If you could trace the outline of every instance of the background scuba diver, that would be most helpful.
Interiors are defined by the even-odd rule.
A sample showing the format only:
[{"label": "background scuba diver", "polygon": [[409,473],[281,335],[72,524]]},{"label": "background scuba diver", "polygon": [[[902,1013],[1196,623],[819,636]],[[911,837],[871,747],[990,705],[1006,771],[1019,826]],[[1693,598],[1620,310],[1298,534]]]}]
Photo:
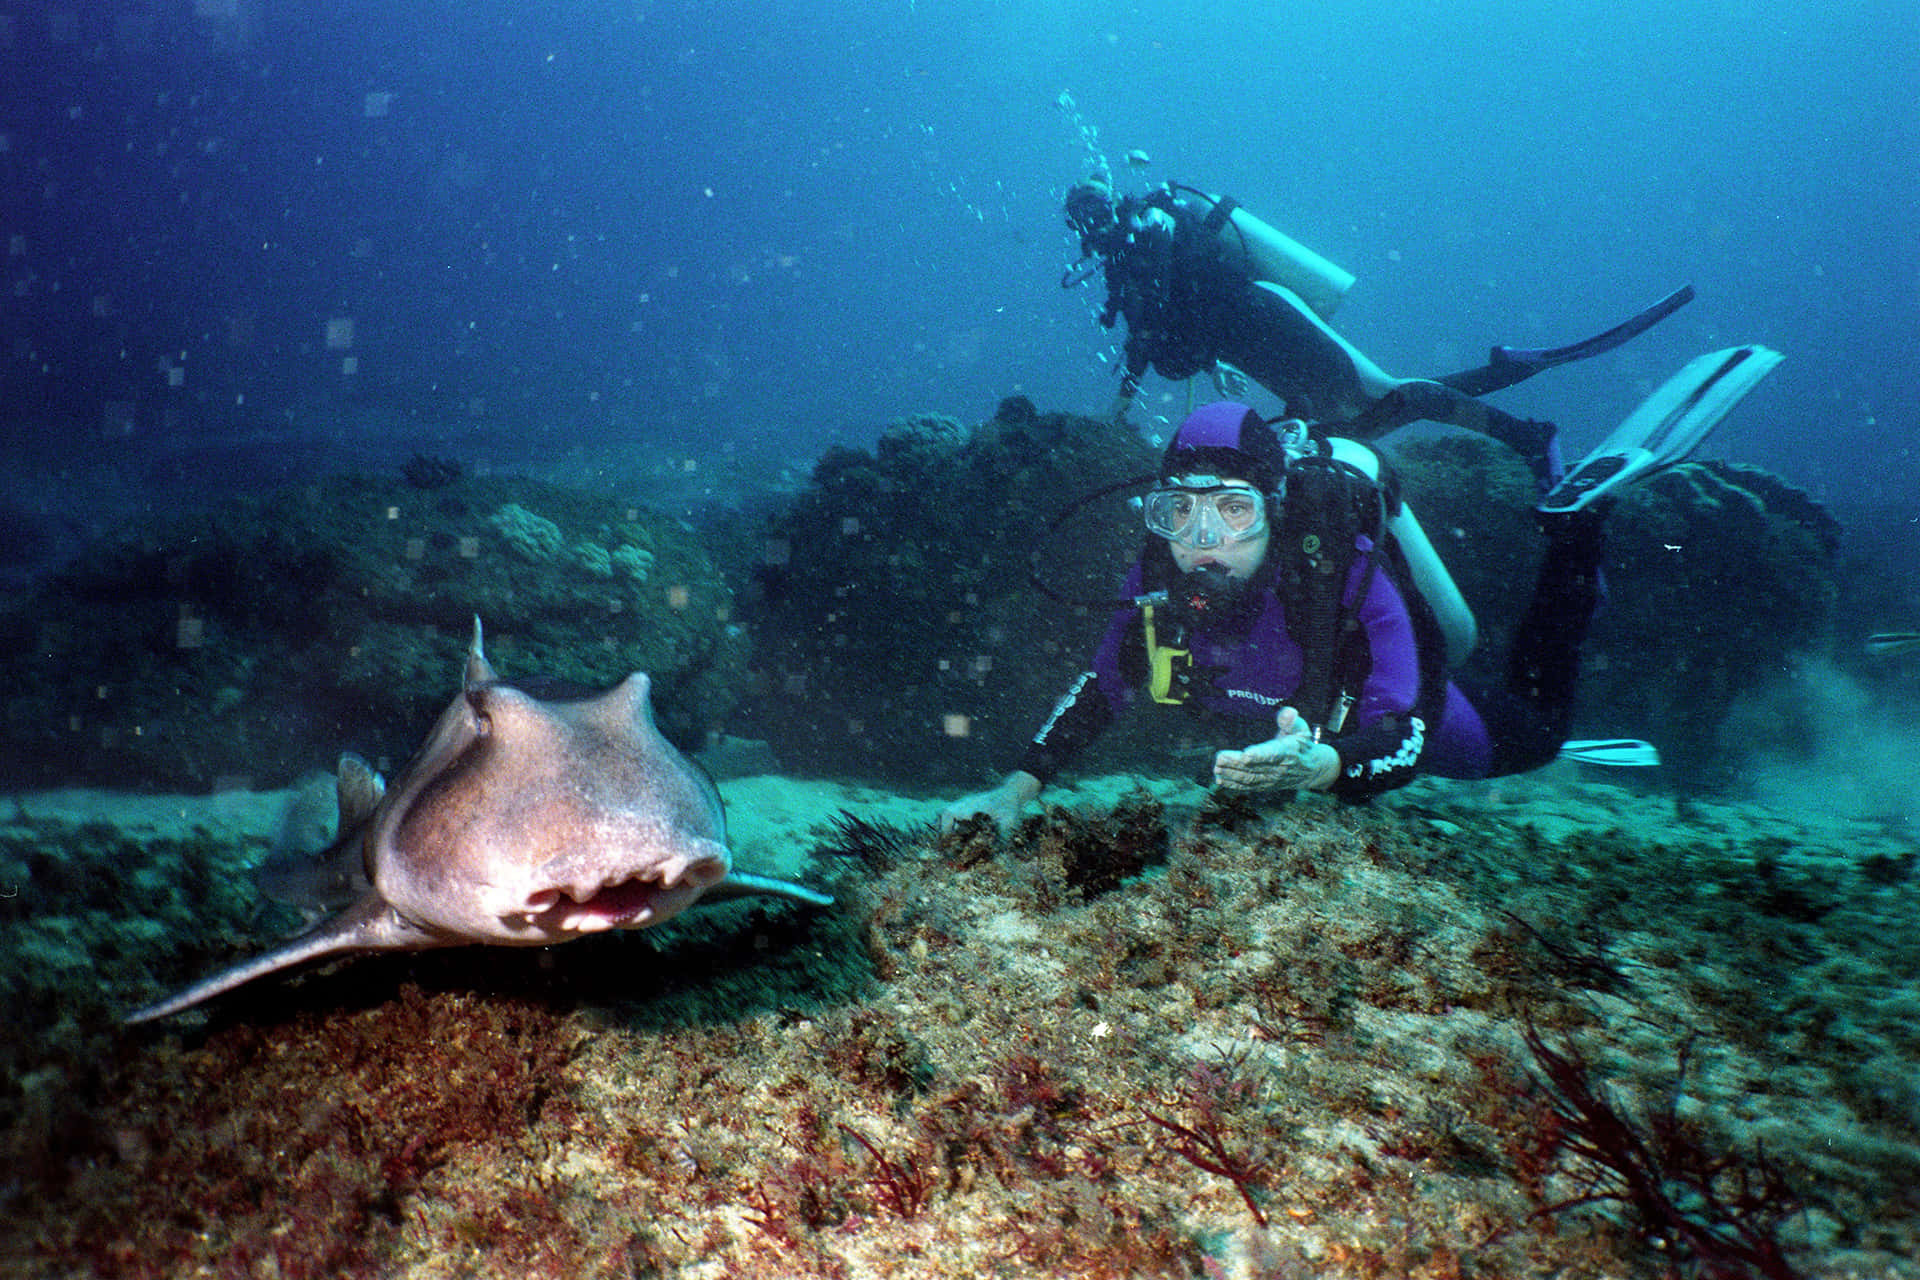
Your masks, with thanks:
[{"label": "background scuba diver", "polygon": [[1676,464],[1781,358],[1765,348],[1741,347],[1699,358],[1659,388],[1537,508],[1547,545],[1534,591],[1498,682],[1449,679],[1442,633],[1386,523],[1397,498],[1391,473],[1374,478],[1340,458],[1328,440],[1287,422],[1284,436],[1244,403],[1208,404],[1184,420],[1164,454],[1157,485],[1142,504],[1150,536],[1126,583],[1131,602],[1114,613],[1091,665],[1060,699],[1012,771],[995,788],[958,799],[942,811],[943,827],[982,814],[1009,828],[1047,783],[1145,690],[1156,700],[1214,713],[1236,723],[1274,723],[1273,737],[1214,755],[1214,785],[1237,791],[1323,790],[1353,802],[1405,784],[1420,772],[1467,780],[1527,771],[1555,758],[1571,727],[1580,651],[1598,603],[1604,519],[1619,486]]},{"label": "background scuba diver", "polygon": [[1112,416],[1124,417],[1148,368],[1175,382],[1230,366],[1282,399],[1290,415],[1327,425],[1331,434],[1367,441],[1414,420],[1438,421],[1483,432],[1512,448],[1529,464],[1543,492],[1561,478],[1553,423],[1520,419],[1474,399],[1525,379],[1540,370],[1611,350],[1670,314],[1694,296],[1688,285],[1607,332],[1567,347],[1533,350],[1494,347],[1487,365],[1433,380],[1394,378],[1346,341],[1326,323],[1355,277],[1248,213],[1231,197],[1217,197],[1174,182],[1116,201],[1109,184],[1098,176],[1072,186],[1064,202],[1068,225],[1079,235],[1082,260],[1063,275],[1062,287],[1073,287],[1103,269],[1108,291],[1101,324],[1126,320],[1125,371]]}]

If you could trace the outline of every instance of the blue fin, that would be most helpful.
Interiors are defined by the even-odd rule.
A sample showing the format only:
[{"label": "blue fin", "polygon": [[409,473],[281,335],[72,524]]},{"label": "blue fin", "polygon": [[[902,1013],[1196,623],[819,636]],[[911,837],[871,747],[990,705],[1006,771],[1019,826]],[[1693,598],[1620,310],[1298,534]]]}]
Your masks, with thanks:
[{"label": "blue fin", "polygon": [[1448,386],[1475,398],[1516,384],[1545,369],[1588,358],[1613,350],[1678,310],[1696,296],[1691,284],[1679,288],[1620,324],[1588,339],[1561,347],[1545,349],[1520,349],[1502,345],[1491,349],[1488,365],[1437,379]]},{"label": "blue fin", "polygon": [[1892,657],[1920,650],[1920,632],[1888,632],[1869,635],[1864,642],[1864,651],[1868,656],[1881,657]]}]

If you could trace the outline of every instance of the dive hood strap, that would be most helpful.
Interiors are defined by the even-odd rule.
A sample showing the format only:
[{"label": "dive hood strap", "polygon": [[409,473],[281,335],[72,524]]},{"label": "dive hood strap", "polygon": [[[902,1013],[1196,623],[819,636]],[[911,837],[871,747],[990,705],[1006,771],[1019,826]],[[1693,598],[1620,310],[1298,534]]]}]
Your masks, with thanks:
[{"label": "dive hood strap", "polygon": [[1088,492],[1070,503],[1047,523],[1044,537],[1035,540],[1028,556],[1028,582],[1041,594],[1059,604],[1090,609],[1123,607],[1137,603],[1136,598],[1103,596],[1096,598],[1077,598],[1058,591],[1042,578],[1040,571],[1041,557],[1061,529],[1094,502],[1113,493],[1155,482],[1158,478],[1158,472],[1149,472],[1127,478]]}]

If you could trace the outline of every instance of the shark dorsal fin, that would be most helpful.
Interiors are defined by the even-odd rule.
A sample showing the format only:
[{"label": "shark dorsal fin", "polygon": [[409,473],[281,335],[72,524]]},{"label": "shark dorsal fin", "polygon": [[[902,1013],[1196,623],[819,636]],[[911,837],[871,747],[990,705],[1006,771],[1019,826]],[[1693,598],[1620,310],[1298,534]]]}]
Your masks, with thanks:
[{"label": "shark dorsal fin", "polygon": [[499,681],[499,676],[484,655],[482,627],[479,617],[475,615],[472,635],[463,670],[463,685],[466,690],[471,690],[481,685]]}]

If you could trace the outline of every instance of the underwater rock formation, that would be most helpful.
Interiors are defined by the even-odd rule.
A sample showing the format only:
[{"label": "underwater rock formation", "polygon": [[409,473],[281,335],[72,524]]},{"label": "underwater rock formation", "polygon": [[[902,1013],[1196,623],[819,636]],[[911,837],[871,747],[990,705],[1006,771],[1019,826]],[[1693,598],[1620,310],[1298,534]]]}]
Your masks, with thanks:
[{"label": "underwater rock formation", "polygon": [[871,452],[836,448],[817,463],[810,486],[766,527],[751,605],[761,689],[751,708],[749,731],[766,736],[787,768],[931,782],[976,781],[1006,767],[1086,660],[1107,610],[1056,603],[1029,586],[1029,556],[1038,549],[1038,572],[1051,589],[1074,600],[1100,602],[1113,595],[1141,539],[1137,515],[1120,496],[1088,506],[1056,531],[1049,524],[1077,497],[1117,480],[1153,470],[1149,446],[1123,427],[1008,402],[1000,415],[971,431],[952,418],[926,414],[894,423]]},{"label": "underwater rock formation", "polygon": [[[747,731],[766,736],[787,768],[925,783],[975,782],[1009,766],[1056,698],[1083,667],[1108,613],[1105,606],[1073,608],[1047,599],[1027,584],[1030,551],[1043,582],[1086,603],[1107,599],[1140,546],[1137,517],[1121,496],[1092,504],[1056,531],[1049,522],[1083,493],[1154,468],[1152,452],[1132,434],[1089,418],[1031,414],[1016,402],[972,433],[952,419],[926,415],[893,424],[870,453],[838,448],[819,462],[810,487],[768,526],[751,595],[760,694],[749,702]],[[1609,521],[1608,596],[1588,647],[1577,733],[1645,737],[1660,747],[1683,786],[1718,785],[1717,735],[1734,692],[1828,644],[1835,602],[1837,524],[1805,495],[1756,468],[1714,462],[1686,464],[1628,492]],[[1531,506],[1538,497],[1524,465],[1496,442],[1451,431],[1396,440],[1385,450],[1401,473],[1407,497],[1477,613],[1483,640],[1472,661],[1496,677],[1532,590],[1542,543]],[[1193,717],[1145,708],[1100,745],[1098,759],[1167,765],[1182,757],[1181,738],[1213,743]]]},{"label": "underwater rock formation", "polygon": [[1619,733],[1648,738],[1660,745],[1672,774],[1711,788],[1729,783],[1735,760],[1724,751],[1719,729],[1736,697],[1781,677],[1799,657],[1826,653],[1834,643],[1840,527],[1804,494],[1759,468],[1709,461],[1682,465],[1631,491],[1612,520],[1608,565],[1612,599],[1596,621],[1582,693],[1583,719],[1598,735]]},{"label": "underwater rock formation", "polygon": [[745,642],[732,617],[732,593],[693,532],[671,519],[602,497],[519,478],[463,476],[423,491],[403,477],[347,476],[152,522],[91,550],[0,621],[11,658],[0,678],[6,718],[0,773],[18,785],[72,781],[203,790],[223,778],[270,786],[333,762],[348,747],[397,766],[436,715],[477,613],[488,618],[493,648],[514,667],[591,690],[638,669],[652,674],[661,729],[678,742],[693,746],[732,709],[745,667]]}]

